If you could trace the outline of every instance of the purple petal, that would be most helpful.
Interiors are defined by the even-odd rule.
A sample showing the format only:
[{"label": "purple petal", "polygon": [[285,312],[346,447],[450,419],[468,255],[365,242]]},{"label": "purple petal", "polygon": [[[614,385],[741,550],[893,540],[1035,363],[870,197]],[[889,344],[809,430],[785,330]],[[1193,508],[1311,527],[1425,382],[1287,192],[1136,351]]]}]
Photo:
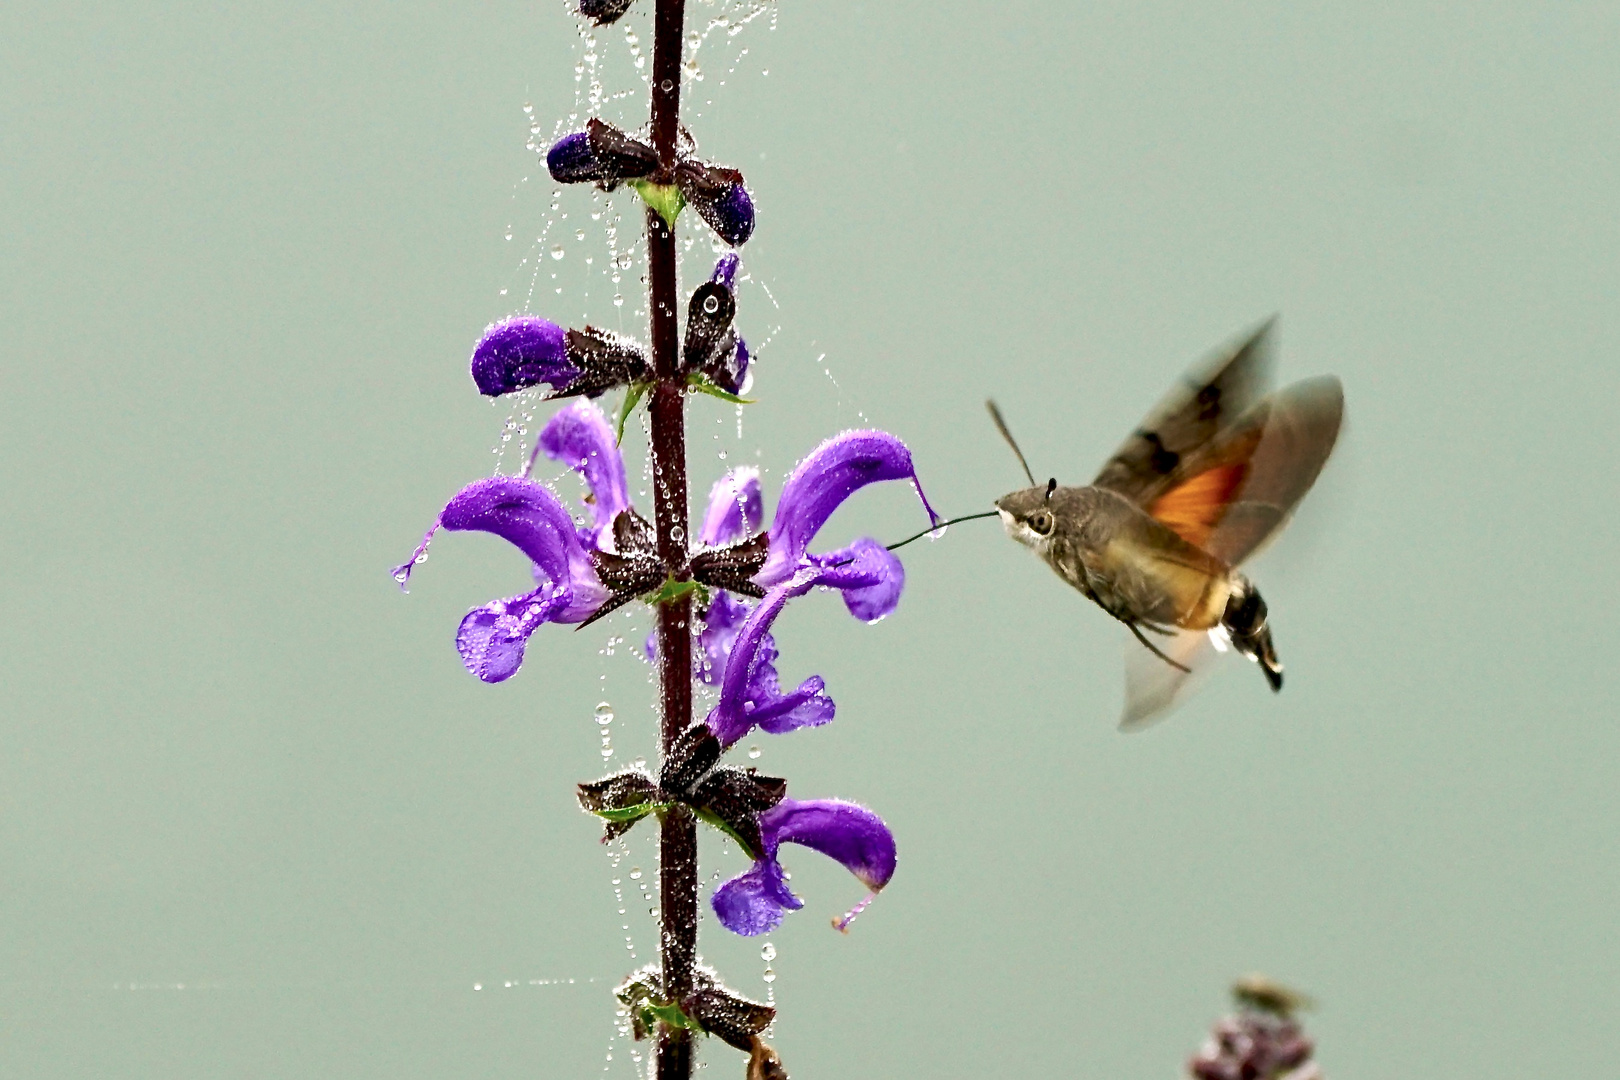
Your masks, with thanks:
[{"label": "purple petal", "polygon": [[592,496],[590,506],[595,524],[595,546],[602,550],[612,550],[612,523],[619,513],[629,507],[626,473],[613,429],[600,409],[592,402],[580,400],[556,413],[542,430],[536,447],[550,458],[580,473],[590,489]]},{"label": "purple petal", "polygon": [[757,531],[763,520],[763,502],[758,468],[744,465],[729,472],[716,481],[710,493],[707,511],[700,532],[700,542],[711,547],[725,546],[743,539]]},{"label": "purple petal", "polygon": [[[750,719],[768,734],[780,734],[806,727],[820,726],[831,721],[836,715],[835,702],[824,693],[824,680],[819,676],[810,676],[793,692],[767,699],[750,711]],[[771,681],[775,690],[774,672]]]},{"label": "purple petal", "polygon": [[443,528],[455,531],[475,530],[488,532],[506,539],[529,557],[546,583],[556,588],[564,606],[551,621],[578,622],[594,612],[611,594],[599,581],[576,532],[572,518],[554,494],[542,484],[525,478],[498,476],[480,480],[464,488],[446,506],[438,522]]},{"label": "purple petal", "polygon": [[885,432],[870,430],[847,431],[824,442],[799,464],[786,482],[773,520],[768,559],[752,580],[768,588],[788,579],[799,568],[816,533],[842,502],[862,487],[875,482],[910,478],[932,521],[939,521],[924,497],[908,450],[900,440]]},{"label": "purple petal", "polygon": [[704,625],[698,636],[698,649],[695,659],[700,669],[697,674],[707,684],[714,685],[719,683],[729,657],[733,650],[736,637],[748,615],[748,607],[728,592],[720,591],[715,594],[704,621]]},{"label": "purple petal", "polygon": [[470,364],[472,376],[480,392],[487,396],[497,396],[545,383],[555,390],[563,390],[581,374],[568,360],[564,330],[550,321],[531,316],[520,316],[492,324],[485,331],[475,348]]},{"label": "purple petal", "polygon": [[725,254],[716,262],[710,281],[724,285],[727,290],[735,292],[735,280],[740,262],[739,256],[735,252]]},{"label": "purple petal", "polygon": [[557,142],[547,152],[546,159],[549,173],[558,183],[588,182],[600,179],[602,170],[601,165],[591,147],[588,134],[583,131],[566,136]]},{"label": "purple petal", "polygon": [[892,833],[875,813],[859,805],[839,800],[798,800],[786,798],[759,817],[766,854],[773,855],[780,843],[789,842],[808,847],[836,860],[872,890],[879,891],[891,880],[896,864],[896,848]]},{"label": "purple petal", "polygon": [[798,910],[804,905],[786,886],[780,866],[771,858],[757,861],[751,869],[723,883],[711,897],[711,905],[723,926],[741,936],[756,936],[773,930],[780,925],[786,910]]},{"label": "purple petal", "polygon": [[724,746],[731,746],[755,726],[748,705],[758,687],[753,678],[756,666],[763,659],[767,664],[775,656],[775,647],[769,636],[769,628],[788,600],[805,593],[817,582],[820,571],[812,568],[783,586],[773,589],[754,609],[737,633],[721,679],[719,699],[707,718],[707,724]]},{"label": "purple petal", "polygon": [[567,604],[566,590],[559,592],[549,587],[543,587],[530,593],[495,601],[470,611],[463,619],[458,630],[456,644],[466,668],[483,681],[490,683],[501,682],[515,674],[523,659],[526,642],[536,628],[560,614]]},{"label": "purple petal", "polygon": [[852,615],[868,623],[880,620],[897,608],[905,579],[904,567],[899,558],[874,539],[862,536],[846,549],[810,557],[814,563],[827,568],[818,583],[841,590],[845,604]]}]

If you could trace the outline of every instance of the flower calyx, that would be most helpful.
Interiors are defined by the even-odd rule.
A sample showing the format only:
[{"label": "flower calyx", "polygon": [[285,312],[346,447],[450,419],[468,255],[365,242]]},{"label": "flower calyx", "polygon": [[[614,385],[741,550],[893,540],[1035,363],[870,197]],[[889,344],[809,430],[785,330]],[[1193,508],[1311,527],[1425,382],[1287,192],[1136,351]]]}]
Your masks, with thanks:
[{"label": "flower calyx", "polygon": [[603,842],[607,843],[628,831],[636,822],[653,813],[667,808],[672,802],[644,770],[630,768],[595,781],[577,784],[576,798],[582,809],[603,819],[605,823]]},{"label": "flower calyx", "polygon": [[694,580],[715,589],[725,590],[757,599],[765,597],[765,589],[751,580],[764,564],[769,554],[770,540],[769,532],[761,532],[748,539],[728,546],[700,550],[692,556],[689,566]]},{"label": "flower calyx", "polygon": [[551,146],[546,155],[548,172],[559,183],[594,183],[602,191],[613,191],[621,182],[633,181],[649,176],[659,168],[659,157],[654,147],[599,119],[592,118],[583,131],[568,135]]},{"label": "flower calyx", "polygon": [[632,507],[619,512],[613,520],[614,551],[591,549],[586,552],[599,579],[611,592],[609,598],[577,627],[583,629],[633,600],[654,592],[665,582],[667,575],[663,562],[657,557],[654,528]]},{"label": "flower calyx", "polygon": [[772,1006],[746,998],[722,984],[710,969],[701,967],[694,970],[694,989],[678,1002],[664,992],[662,975],[656,965],[650,965],[628,976],[613,993],[629,1013],[634,1037],[638,1041],[651,1036],[660,1024],[716,1036],[739,1050],[753,1054],[759,1036],[774,1020],[776,1011]]},{"label": "flower calyx", "polygon": [[634,0],[578,0],[577,13],[582,17],[590,19],[598,26],[614,23],[628,11]]}]

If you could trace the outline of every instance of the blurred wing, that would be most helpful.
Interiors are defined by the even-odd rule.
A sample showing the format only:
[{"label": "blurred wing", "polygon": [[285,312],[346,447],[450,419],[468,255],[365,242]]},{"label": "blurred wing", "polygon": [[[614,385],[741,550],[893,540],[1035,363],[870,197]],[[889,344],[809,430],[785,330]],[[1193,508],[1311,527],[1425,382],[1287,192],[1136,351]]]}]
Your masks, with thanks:
[{"label": "blurred wing", "polygon": [[1177,633],[1164,644],[1157,643],[1166,654],[1191,670],[1191,674],[1171,666],[1132,639],[1127,639],[1125,704],[1118,730],[1127,733],[1141,731],[1154,724],[1188,696],[1217,654],[1206,631],[1183,631]]},{"label": "blurred wing", "polygon": [[1266,321],[1234,350],[1224,351],[1190,371],[1184,381],[1162,399],[1101,470],[1092,484],[1115,491],[1144,507],[1186,474],[1184,464],[1253,407],[1270,384],[1272,363],[1271,332],[1275,319]]},{"label": "blurred wing", "polygon": [[1185,476],[1153,500],[1147,511],[1186,540],[1230,565],[1238,565],[1277,532],[1315,481],[1334,448],[1343,418],[1343,388],[1336,378],[1327,376],[1297,382],[1263,399],[1203,451],[1188,459]]}]

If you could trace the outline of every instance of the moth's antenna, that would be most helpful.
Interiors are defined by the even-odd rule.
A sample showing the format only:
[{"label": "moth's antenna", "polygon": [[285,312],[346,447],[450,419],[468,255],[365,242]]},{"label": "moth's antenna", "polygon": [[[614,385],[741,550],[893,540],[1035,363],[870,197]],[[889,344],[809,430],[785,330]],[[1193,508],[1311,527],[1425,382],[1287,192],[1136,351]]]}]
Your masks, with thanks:
[{"label": "moth's antenna", "polygon": [[986,406],[997,428],[1002,436],[1015,453],[1032,487],[1038,486],[1024,456],[1010,432],[997,406],[993,400],[987,399]]}]

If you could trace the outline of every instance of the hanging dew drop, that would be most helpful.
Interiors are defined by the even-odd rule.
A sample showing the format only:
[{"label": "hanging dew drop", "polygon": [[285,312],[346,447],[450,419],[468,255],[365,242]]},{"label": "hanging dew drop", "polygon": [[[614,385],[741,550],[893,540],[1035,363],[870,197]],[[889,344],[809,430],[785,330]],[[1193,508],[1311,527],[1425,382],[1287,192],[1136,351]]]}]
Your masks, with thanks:
[{"label": "hanging dew drop", "polygon": [[767,941],[762,947],[760,953],[761,958],[764,962],[769,963],[775,960],[777,956],[777,952],[773,943]]},{"label": "hanging dew drop", "polygon": [[565,254],[565,248],[560,244],[555,244],[551,250],[551,257],[555,260],[560,260],[564,258]]},{"label": "hanging dew drop", "polygon": [[603,701],[596,706],[594,712],[597,724],[605,726],[612,723],[615,718],[614,710],[609,702]]},{"label": "hanging dew drop", "polygon": [[748,757],[751,759],[757,759],[761,757],[762,751],[760,747],[756,745],[751,745],[748,750]]},{"label": "hanging dew drop", "polygon": [[763,980],[768,984],[774,983],[776,976],[774,969],[770,967],[766,967],[762,975]]},{"label": "hanging dew drop", "polygon": [[630,880],[639,880],[642,876],[642,870],[638,867],[633,867],[629,874]]}]

